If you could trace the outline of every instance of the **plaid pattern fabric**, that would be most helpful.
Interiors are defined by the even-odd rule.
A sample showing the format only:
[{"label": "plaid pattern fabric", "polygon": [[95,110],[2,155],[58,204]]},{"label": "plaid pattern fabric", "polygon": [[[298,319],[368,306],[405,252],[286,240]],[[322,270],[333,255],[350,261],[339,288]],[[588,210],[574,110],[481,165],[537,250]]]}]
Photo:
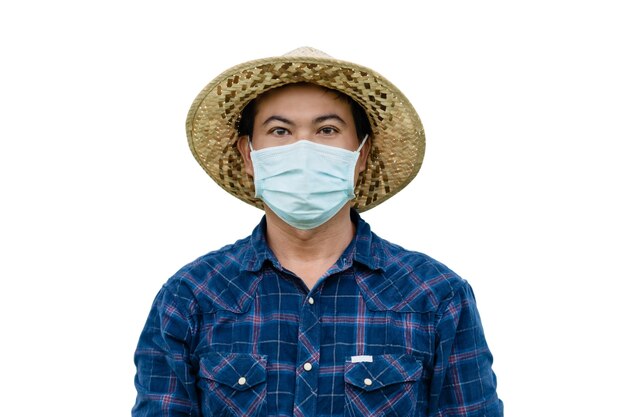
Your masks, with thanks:
[{"label": "plaid pattern fabric", "polygon": [[133,416],[464,416],[503,416],[502,405],[496,394],[496,378],[491,368],[492,358],[486,343],[472,291],[467,283],[442,264],[420,253],[410,252],[377,237],[354,211],[352,220],[357,222],[357,236],[338,260],[310,291],[301,280],[280,265],[265,241],[263,220],[250,237],[200,258],[183,268],[168,281],[157,295],[135,353],[137,398]]}]

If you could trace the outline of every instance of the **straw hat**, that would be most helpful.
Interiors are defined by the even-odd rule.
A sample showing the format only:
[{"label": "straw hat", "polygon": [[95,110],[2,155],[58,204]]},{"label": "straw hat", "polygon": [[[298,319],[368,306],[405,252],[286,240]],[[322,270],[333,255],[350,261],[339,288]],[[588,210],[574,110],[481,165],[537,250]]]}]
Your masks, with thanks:
[{"label": "straw hat", "polygon": [[418,115],[408,100],[393,84],[371,69],[352,63],[335,59],[317,49],[302,47],[282,56],[250,61],[230,68],[217,77],[202,90],[191,105],[186,122],[187,137],[193,155],[209,176],[228,192],[243,201],[262,209],[264,203],[255,197],[253,178],[245,173],[243,161],[237,149],[237,124],[242,110],[251,100],[271,89],[291,83],[308,82],[343,92],[354,99],[366,111],[373,131],[371,148],[366,168],[359,177],[356,184],[354,206],[360,212],[370,209],[391,197],[407,185],[417,175],[422,163],[425,146],[425,134]]}]

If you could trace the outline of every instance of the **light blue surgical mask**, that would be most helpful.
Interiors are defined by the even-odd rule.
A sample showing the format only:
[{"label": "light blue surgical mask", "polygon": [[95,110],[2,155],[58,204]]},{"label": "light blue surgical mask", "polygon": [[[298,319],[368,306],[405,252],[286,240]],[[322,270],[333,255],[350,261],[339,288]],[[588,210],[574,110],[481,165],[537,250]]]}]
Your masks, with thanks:
[{"label": "light blue surgical mask", "polygon": [[255,150],[250,144],[256,194],[270,209],[284,221],[297,229],[306,230],[318,227],[334,216],[349,201],[354,198],[354,172],[361,150],[367,139],[367,135],[355,152],[335,147],[320,144],[307,140],[300,140],[292,144]]}]

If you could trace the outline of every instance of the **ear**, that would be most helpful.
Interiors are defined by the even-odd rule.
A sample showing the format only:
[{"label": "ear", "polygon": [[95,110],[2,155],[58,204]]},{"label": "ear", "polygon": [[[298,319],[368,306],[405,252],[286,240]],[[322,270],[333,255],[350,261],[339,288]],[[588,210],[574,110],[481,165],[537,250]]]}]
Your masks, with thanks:
[{"label": "ear", "polygon": [[244,164],[245,172],[252,177],[254,176],[254,172],[252,163],[250,155],[250,148],[248,140],[248,135],[238,137],[237,148],[242,157]]},{"label": "ear", "polygon": [[371,145],[373,138],[371,135],[367,140],[367,141],[363,146],[360,152],[359,158],[357,161],[356,168],[357,166],[357,172],[360,173],[364,171],[367,165],[367,161],[368,157],[371,147]]}]

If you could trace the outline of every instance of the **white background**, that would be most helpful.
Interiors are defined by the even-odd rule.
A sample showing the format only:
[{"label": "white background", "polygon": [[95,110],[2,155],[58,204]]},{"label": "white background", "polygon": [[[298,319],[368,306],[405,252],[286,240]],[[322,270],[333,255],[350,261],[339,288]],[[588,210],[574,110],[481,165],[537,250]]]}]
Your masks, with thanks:
[{"label": "white background", "polygon": [[184,124],[188,107],[200,89],[223,70],[246,60],[282,54],[305,44],[377,70],[407,94],[423,120],[427,138],[426,162],[416,180],[400,194],[363,216],[378,234],[405,247],[425,252],[447,264],[472,284],[477,297],[507,416],[625,415],[623,405],[625,363],[623,284],[625,252],[624,156],[626,100],[626,16],[616,1],[458,1],[419,2],[399,1],[236,1],[54,1],[3,2],[0,8],[0,276],[1,364],[0,415],[128,416],[134,400],[132,355],[151,303],[161,285],[183,264],[248,234],[262,214],[225,193],[206,176],[187,148]]}]

